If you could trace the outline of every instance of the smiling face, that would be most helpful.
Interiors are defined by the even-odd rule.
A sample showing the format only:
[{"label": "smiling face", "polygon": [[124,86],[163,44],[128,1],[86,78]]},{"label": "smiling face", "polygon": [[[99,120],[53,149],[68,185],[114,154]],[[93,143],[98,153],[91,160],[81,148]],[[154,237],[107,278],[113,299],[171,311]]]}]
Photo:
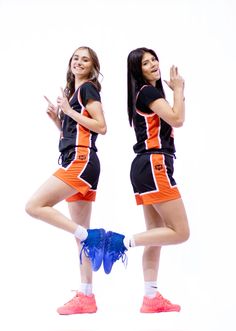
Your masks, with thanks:
[{"label": "smiling face", "polygon": [[70,69],[74,76],[79,79],[81,80],[84,79],[88,79],[91,75],[91,73],[93,69],[93,62],[89,52],[88,49],[84,48],[80,48],[76,50],[72,57],[70,65]]},{"label": "smiling face", "polygon": [[158,81],[161,77],[159,66],[159,62],[156,58],[155,56],[148,52],[145,52],[143,55],[141,64],[142,72],[144,79],[152,85],[155,86],[157,79]]}]

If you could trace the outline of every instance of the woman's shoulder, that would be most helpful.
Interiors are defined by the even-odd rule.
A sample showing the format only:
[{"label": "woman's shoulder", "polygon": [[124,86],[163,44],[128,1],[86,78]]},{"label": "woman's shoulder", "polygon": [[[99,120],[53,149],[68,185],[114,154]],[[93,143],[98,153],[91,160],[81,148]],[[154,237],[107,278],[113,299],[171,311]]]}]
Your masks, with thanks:
[{"label": "woman's shoulder", "polygon": [[98,89],[95,84],[91,81],[87,81],[83,83],[80,87],[81,90],[87,89],[96,90],[98,93]]},{"label": "woman's shoulder", "polygon": [[101,97],[99,92],[95,84],[91,81],[86,81],[80,86],[79,90],[79,94],[82,100],[83,104],[86,104],[88,100],[89,99],[95,100],[97,101],[101,101]]},{"label": "woman's shoulder", "polygon": [[137,96],[137,105],[140,107],[149,107],[149,104],[154,101],[158,99],[163,98],[163,94],[159,89],[152,85],[143,85],[139,92]]},{"label": "woman's shoulder", "polygon": [[160,91],[155,86],[151,85],[150,85],[146,84],[148,85],[143,85],[140,89],[138,93],[139,95],[144,96],[155,96],[160,95]]},{"label": "woman's shoulder", "polygon": [[163,96],[161,92],[158,88],[152,85],[143,85],[139,91],[138,93],[140,97],[146,97],[150,98],[149,97],[153,98],[154,97],[158,98],[163,97]]},{"label": "woman's shoulder", "polygon": [[147,84],[145,85],[144,85],[140,88],[139,93],[144,93],[142,94],[150,93],[158,91],[158,89],[152,85],[148,84]]}]

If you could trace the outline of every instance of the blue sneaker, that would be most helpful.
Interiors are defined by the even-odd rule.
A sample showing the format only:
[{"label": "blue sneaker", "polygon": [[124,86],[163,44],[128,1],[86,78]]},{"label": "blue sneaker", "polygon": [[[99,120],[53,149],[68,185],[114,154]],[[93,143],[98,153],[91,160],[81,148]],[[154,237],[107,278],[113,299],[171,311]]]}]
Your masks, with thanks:
[{"label": "blue sneaker", "polygon": [[102,229],[88,229],[88,236],[85,240],[81,242],[82,246],[82,248],[80,252],[80,262],[82,265],[82,253],[84,252],[85,256],[89,258],[91,262],[93,271],[98,271],[102,263],[103,259],[104,249],[106,234],[105,230],[101,228]]},{"label": "blue sneaker", "polygon": [[126,265],[127,263],[127,257],[125,253],[127,250],[123,243],[124,235],[110,231],[108,231],[106,235],[105,248],[104,247],[103,265],[105,273],[108,274],[111,272],[112,267],[115,262],[121,258],[123,263]]}]

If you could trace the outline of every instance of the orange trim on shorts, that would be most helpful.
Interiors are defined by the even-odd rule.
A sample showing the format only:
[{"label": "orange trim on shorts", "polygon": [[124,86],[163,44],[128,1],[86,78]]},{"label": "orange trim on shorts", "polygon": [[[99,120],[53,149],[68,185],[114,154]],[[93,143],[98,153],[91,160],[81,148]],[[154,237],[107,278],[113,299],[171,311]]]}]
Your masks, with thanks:
[{"label": "orange trim on shorts", "polygon": [[85,168],[88,162],[89,156],[89,149],[85,147],[78,147],[76,157],[67,168],[62,168],[64,167],[59,168],[53,175],[65,182],[67,184],[74,188],[79,192],[81,192],[83,196],[84,195],[88,192],[91,187],[91,185],[87,182],[79,177]]},{"label": "orange trim on shorts", "polygon": [[181,198],[181,196],[179,192],[177,187],[171,189],[171,192],[166,190],[165,192],[155,192],[151,193],[143,194],[142,195],[138,194],[135,195],[136,203],[138,205],[146,205],[164,202]]},{"label": "orange trim on shorts", "polygon": [[89,191],[84,195],[79,192],[78,192],[65,200],[68,202],[83,201],[95,201],[96,197],[96,191],[92,190]]},{"label": "orange trim on shorts", "polygon": [[164,161],[164,156],[161,154],[152,154],[151,157],[153,176],[154,180],[156,181],[157,189],[158,190],[150,192],[139,194],[135,194],[136,201],[137,205],[141,204],[146,205],[158,203],[172,200],[181,198],[181,195],[176,185],[172,186],[169,179]]}]

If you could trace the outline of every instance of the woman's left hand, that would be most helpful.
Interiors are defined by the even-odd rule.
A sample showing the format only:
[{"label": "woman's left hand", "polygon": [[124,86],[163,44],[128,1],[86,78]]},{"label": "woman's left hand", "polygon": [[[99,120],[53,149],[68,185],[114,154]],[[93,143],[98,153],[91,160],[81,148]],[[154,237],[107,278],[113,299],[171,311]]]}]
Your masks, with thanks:
[{"label": "woman's left hand", "polygon": [[62,113],[69,115],[71,111],[71,107],[70,106],[67,98],[63,89],[61,87],[62,96],[58,96],[57,100],[57,104],[59,108],[64,112]]},{"label": "woman's left hand", "polygon": [[172,65],[170,69],[170,81],[164,80],[168,87],[174,91],[174,90],[179,88],[180,89],[184,90],[184,80],[180,75],[176,66]]}]

